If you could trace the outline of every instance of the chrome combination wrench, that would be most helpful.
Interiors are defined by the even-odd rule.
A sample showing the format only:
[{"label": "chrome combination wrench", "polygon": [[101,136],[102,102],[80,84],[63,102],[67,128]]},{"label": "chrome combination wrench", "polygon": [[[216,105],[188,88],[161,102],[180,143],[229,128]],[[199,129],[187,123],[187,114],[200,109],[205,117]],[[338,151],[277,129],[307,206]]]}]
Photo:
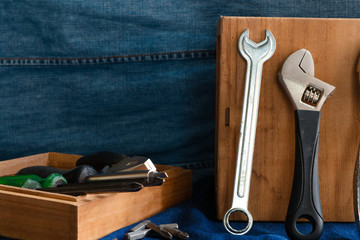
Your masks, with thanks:
[{"label": "chrome combination wrench", "polygon": [[[242,112],[239,137],[237,157],[236,160],[236,168],[232,204],[231,208],[225,213],[223,221],[224,225],[227,231],[235,235],[244,235],[251,229],[253,222],[253,218],[251,214],[248,210],[248,204],[253,157],[257,120],[260,93],[262,70],[264,62],[271,58],[276,48],[275,38],[270,31],[266,30],[266,39],[259,43],[256,43],[249,39],[249,32],[247,28],[241,35],[238,42],[238,47],[241,54],[247,61],[247,66],[244,93]],[[229,216],[235,212],[242,212],[247,218],[247,224],[245,228],[239,230],[232,227],[229,222]]]},{"label": "chrome combination wrench", "polygon": [[[334,91],[335,87],[320,80],[314,77],[314,63],[311,53],[305,49],[300,49],[289,56],[284,63],[279,75],[279,80],[290,99],[295,109],[296,140],[295,165],[293,182],[291,195],[285,222],[286,231],[289,237],[293,240],[315,240],[321,237],[323,229],[323,221],[320,198],[318,170],[318,149],[320,118],[320,110],[325,101]],[[310,233],[301,232],[297,227],[297,221],[302,218],[306,219],[312,224],[312,229]]]}]

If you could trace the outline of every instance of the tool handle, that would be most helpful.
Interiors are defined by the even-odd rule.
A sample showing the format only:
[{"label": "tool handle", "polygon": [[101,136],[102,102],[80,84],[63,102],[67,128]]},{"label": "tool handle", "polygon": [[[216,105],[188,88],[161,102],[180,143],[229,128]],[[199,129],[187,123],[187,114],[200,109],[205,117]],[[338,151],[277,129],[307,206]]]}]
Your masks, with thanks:
[{"label": "tool handle", "polygon": [[122,159],[127,158],[127,156],[123,154],[118,154],[114,152],[106,151],[100,151],[102,152],[97,152],[90,154],[84,156],[78,159],[76,163],[76,166],[85,165],[89,165],[99,172],[103,171],[105,167],[111,167],[112,165],[117,163],[121,161]]},{"label": "tool handle", "polygon": [[50,174],[54,173],[58,173],[62,175],[66,179],[68,183],[81,183],[85,182],[87,177],[98,174],[97,173],[97,172],[92,166],[86,165],[81,165],[77,167],[69,170],[64,170],[48,166],[32,166],[24,168],[20,170],[15,174],[18,175],[25,175],[34,174],[40,176],[41,178],[45,178],[49,176]]},{"label": "tool handle", "polygon": [[[295,166],[292,190],[285,223],[286,232],[291,239],[300,240],[319,239],[323,230],[323,221],[320,198],[318,170],[318,147],[320,116],[320,111],[295,110],[296,136],[296,143]],[[307,219],[312,225],[312,230],[309,234],[299,232],[296,226],[296,221],[301,218]]]}]

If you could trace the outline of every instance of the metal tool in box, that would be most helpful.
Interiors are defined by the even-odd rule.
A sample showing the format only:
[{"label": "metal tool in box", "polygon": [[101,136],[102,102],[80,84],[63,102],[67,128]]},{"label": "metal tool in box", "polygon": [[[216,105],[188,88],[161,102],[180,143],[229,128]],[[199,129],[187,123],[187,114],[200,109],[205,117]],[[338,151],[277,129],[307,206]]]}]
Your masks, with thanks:
[{"label": "metal tool in box", "polygon": [[[279,80],[290,99],[295,109],[296,139],[295,166],[291,196],[285,221],[286,232],[291,239],[319,239],[323,230],[323,221],[320,198],[318,171],[318,149],[320,118],[320,110],[325,101],[334,91],[335,87],[320,80],[314,77],[314,63],[311,53],[304,48],[295,52],[288,57],[284,63],[279,75]],[[296,225],[299,219],[306,219],[312,224],[312,231],[309,233],[300,232]]]},{"label": "metal tool in box", "polygon": [[[270,31],[266,30],[266,39],[259,43],[256,43],[249,39],[249,31],[245,30],[239,38],[238,47],[241,54],[247,61],[247,65],[241,121],[239,137],[238,150],[236,162],[236,166],[232,204],[231,208],[226,213],[223,220],[224,225],[227,231],[235,235],[244,235],[251,229],[253,222],[253,218],[251,214],[248,210],[248,204],[253,157],[256,129],[260,92],[262,69],[264,62],[271,58],[276,48],[275,38]],[[232,227],[229,222],[230,215],[235,212],[241,212],[245,214],[247,218],[247,224],[245,228],[239,230]]]},{"label": "metal tool in box", "polygon": [[68,194],[77,196],[88,193],[115,192],[128,192],[139,191],[144,187],[157,186],[161,186],[165,181],[168,176],[165,172],[150,171],[142,170],[136,171],[130,171],[116,172],[105,174],[98,174],[87,177],[83,183],[74,183],[54,188],[43,188],[39,189],[39,190],[57,193]]},{"label": "metal tool in box", "polygon": [[[15,177],[20,178],[23,174],[37,174],[42,176],[46,176],[52,172],[63,173],[64,177],[68,179],[69,185],[61,186],[54,188],[44,187],[40,189],[40,186],[33,187],[43,191],[73,195],[75,196],[90,193],[115,192],[127,192],[140,191],[143,187],[156,186],[160,186],[165,182],[164,178],[168,177],[165,172],[157,172],[155,166],[149,158],[139,156],[131,157],[127,157],[110,152],[99,152],[80,158],[77,162],[77,167],[70,170],[63,170],[47,166],[33,166],[22,169],[16,174],[20,175]],[[102,172],[105,168],[106,173],[97,173],[95,168]],[[136,170],[130,171],[130,169],[148,169],[146,170]],[[80,163],[86,163],[92,165],[81,165]]]},{"label": "metal tool in box", "polygon": [[129,232],[125,234],[124,239],[129,240],[136,240],[146,238],[149,233],[153,232],[157,234],[160,238],[160,236],[164,239],[174,239],[185,240],[189,238],[189,236],[187,233],[180,230],[177,223],[163,224],[157,225],[153,224],[150,220],[146,220],[142,222],[131,228]]}]

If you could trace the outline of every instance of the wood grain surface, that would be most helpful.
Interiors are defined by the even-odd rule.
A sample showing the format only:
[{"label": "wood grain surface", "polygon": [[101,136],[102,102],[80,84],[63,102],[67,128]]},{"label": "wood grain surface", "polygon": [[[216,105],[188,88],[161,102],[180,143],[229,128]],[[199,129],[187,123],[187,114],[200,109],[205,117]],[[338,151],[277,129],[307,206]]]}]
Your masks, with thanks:
[{"label": "wood grain surface", "polygon": [[[249,29],[249,38],[258,43],[265,38],[265,29],[271,30],[276,40],[277,48],[272,58],[264,63],[261,90],[250,192],[249,209],[256,221],[284,221],[289,201],[293,177],[295,153],[295,130],[294,109],[287,95],[279,83],[277,75],[285,59],[292,53],[303,48],[311,51],[315,65],[315,77],[336,87],[335,93],[325,102],[321,110],[319,145],[319,172],[322,209],[325,221],[354,221],[354,214],[352,198],[352,181],[355,161],[359,144],[359,84],[357,67],[360,50],[360,19],[328,19],[282,18],[230,17],[222,17],[218,22],[217,57],[216,160],[217,215],[220,220],[231,205],[236,159],[246,67],[246,62],[241,56],[237,48],[239,36],[245,29]],[[241,217],[235,216],[235,221]]]}]

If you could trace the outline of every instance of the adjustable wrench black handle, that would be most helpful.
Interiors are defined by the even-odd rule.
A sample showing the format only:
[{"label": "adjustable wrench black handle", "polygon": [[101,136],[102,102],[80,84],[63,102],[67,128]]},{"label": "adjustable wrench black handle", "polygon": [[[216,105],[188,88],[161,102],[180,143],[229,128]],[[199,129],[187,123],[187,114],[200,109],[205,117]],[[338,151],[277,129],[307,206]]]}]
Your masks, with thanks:
[{"label": "adjustable wrench black handle", "polygon": [[[291,240],[309,240],[318,239],[321,237],[323,229],[323,221],[320,198],[318,170],[318,146],[320,117],[320,111],[295,110],[296,136],[296,151],[294,176],[292,190],[285,223],[286,231]],[[308,234],[300,233],[296,226],[296,221],[301,218],[306,218],[312,225],[312,232]]]}]

